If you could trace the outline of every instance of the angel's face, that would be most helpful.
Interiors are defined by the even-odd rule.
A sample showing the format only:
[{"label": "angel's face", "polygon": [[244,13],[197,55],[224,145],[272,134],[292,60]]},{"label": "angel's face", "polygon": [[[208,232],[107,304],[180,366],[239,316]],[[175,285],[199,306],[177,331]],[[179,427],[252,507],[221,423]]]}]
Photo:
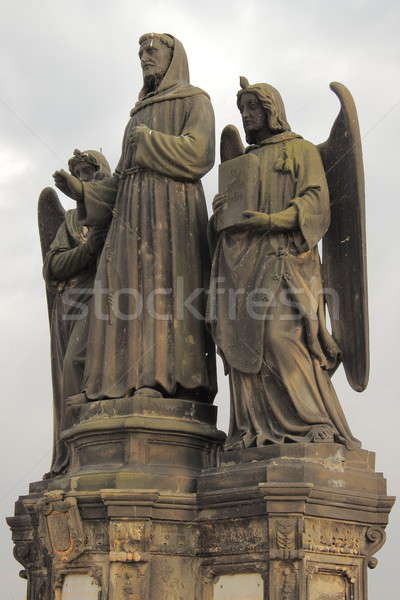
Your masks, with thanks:
[{"label": "angel's face", "polygon": [[97,170],[95,166],[91,164],[85,163],[87,162],[83,162],[77,164],[74,169],[74,175],[79,179],[84,182],[89,182],[94,180]]},{"label": "angel's face", "polygon": [[239,109],[241,113],[243,125],[246,134],[246,138],[252,138],[258,132],[268,128],[268,117],[266,111],[257,97],[254,93],[249,92],[241,94]]}]

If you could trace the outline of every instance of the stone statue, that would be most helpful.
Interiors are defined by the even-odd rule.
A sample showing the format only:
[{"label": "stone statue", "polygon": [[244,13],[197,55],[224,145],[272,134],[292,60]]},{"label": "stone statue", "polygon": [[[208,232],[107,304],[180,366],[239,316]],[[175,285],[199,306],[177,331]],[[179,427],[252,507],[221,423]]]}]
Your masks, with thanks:
[{"label": "stone statue", "polygon": [[[61,472],[66,465],[67,457],[65,445],[59,440],[63,422],[66,398],[80,394],[84,370],[86,353],[88,322],[88,304],[91,297],[97,261],[105,240],[107,229],[103,227],[89,227],[79,224],[78,209],[65,211],[62,206],[55,191],[51,188],[45,188],[40,195],[38,210],[40,234],[44,261],[43,273],[47,286],[48,303],[51,337],[51,353],[54,406],[54,445],[51,475]],[[111,175],[109,164],[102,153],[92,150],[81,152],[75,149],[73,157],[69,161],[70,173],[82,181],[99,181]]]},{"label": "stone statue", "polygon": [[[237,100],[249,146],[245,152],[236,128],[227,125],[222,135],[220,177],[220,191],[213,203],[214,214],[209,225],[210,240],[214,248],[208,315],[214,338],[229,374],[231,394],[231,423],[226,448],[230,449],[288,442],[339,442],[351,449],[361,445],[351,433],[331,382],[331,376],[342,358],[350,382],[358,391],[365,388],[368,376],[368,344],[362,156],[356,111],[349,92],[340,84],[331,84],[343,104],[328,141],[318,148],[290,130],[280,92],[266,83],[251,85],[242,77]],[[327,331],[325,319],[325,296],[328,302],[334,336]],[[323,272],[317,245],[324,238]]]},{"label": "stone statue", "polygon": [[208,95],[202,90],[190,85],[188,65],[185,51],[180,41],[168,34],[151,34],[141,36],[139,55],[143,72],[144,84],[125,131],[121,158],[113,177],[97,182],[82,182],[62,170],[55,173],[56,186],[77,200],[86,225],[100,225],[112,217],[109,233],[99,262],[94,292],[95,309],[90,316],[89,349],[82,389],[90,400],[121,397],[134,393],[142,395],[187,398],[211,401],[216,393],[216,380],[214,346],[204,324],[204,318],[210,263],[207,242],[207,212],[200,178],[212,168],[214,160],[214,115]]},{"label": "stone statue", "polygon": [[[342,104],[328,141],[317,147],[290,131],[280,93],[267,84],[250,85],[244,78],[238,100],[249,147],[245,151],[236,127],[227,126],[222,133],[219,187],[209,228],[200,178],[213,164],[214,143],[213,114],[207,94],[190,86],[186,57],[180,42],[167,34],[146,34],[139,41],[145,83],[125,132],[121,159],[114,175],[98,179],[105,172],[92,152],[74,154],[70,174],[60,170],[55,175],[57,186],[77,201],[77,210],[64,213],[53,190],[41,193],[39,219],[51,313],[56,414],[55,455],[50,476],[30,484],[29,493],[18,496],[14,515],[8,518],[16,557],[27,583],[26,600],[106,599],[111,600],[246,599],[259,600],[367,600],[367,569],[378,564],[374,555],[385,542],[385,528],[394,498],[387,495],[385,478],[374,470],[374,453],[363,449],[350,431],[329,378],[341,359],[352,387],[362,390],[368,379],[368,348],[362,160],[356,113],[349,92],[339,84],[331,84]],[[211,403],[216,390],[214,349],[208,323],[230,377],[232,414],[229,437],[217,429],[217,407]],[[330,310],[331,336],[325,324],[324,301]],[[109,228],[101,254],[102,238],[96,227]],[[208,233],[213,251],[210,284]],[[90,301],[87,320],[79,318]],[[317,244],[323,245],[322,269]]]}]

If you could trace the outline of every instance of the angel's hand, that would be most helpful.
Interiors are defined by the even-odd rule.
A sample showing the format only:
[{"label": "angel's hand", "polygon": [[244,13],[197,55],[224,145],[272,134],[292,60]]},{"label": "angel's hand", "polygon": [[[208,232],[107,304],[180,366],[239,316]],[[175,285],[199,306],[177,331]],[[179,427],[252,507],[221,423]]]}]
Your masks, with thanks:
[{"label": "angel's hand", "polygon": [[235,227],[242,229],[252,229],[260,231],[270,231],[271,227],[271,216],[266,213],[251,210],[247,210],[242,213],[244,220]]},{"label": "angel's hand", "polygon": [[220,194],[215,195],[212,206],[214,215],[215,214],[220,210],[221,210],[227,201],[227,194],[225,193],[220,193]]},{"label": "angel's hand", "polygon": [[56,187],[64,193],[71,198],[75,200],[80,200],[82,197],[82,184],[80,180],[74,176],[68,173],[63,169],[56,171],[53,175]]},{"label": "angel's hand", "polygon": [[271,230],[275,232],[287,231],[291,231],[298,228],[299,224],[299,219],[298,210],[296,206],[291,206],[284,210],[270,215],[271,219]]}]

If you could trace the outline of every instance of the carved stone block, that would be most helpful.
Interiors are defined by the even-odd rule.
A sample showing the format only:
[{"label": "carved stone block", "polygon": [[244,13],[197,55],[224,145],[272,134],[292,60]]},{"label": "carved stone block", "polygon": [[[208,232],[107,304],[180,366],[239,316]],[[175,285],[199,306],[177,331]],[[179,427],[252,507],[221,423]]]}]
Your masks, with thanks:
[{"label": "carved stone block", "polygon": [[111,564],[110,571],[110,577],[109,600],[149,600],[148,591],[148,573],[149,565],[144,563],[136,564],[115,562]]},{"label": "carved stone block", "polygon": [[270,559],[278,558],[287,559],[297,557],[297,550],[299,547],[299,532],[298,534],[299,524],[297,518],[285,518],[270,518],[269,523],[270,553]]},{"label": "carved stone block", "polygon": [[299,564],[288,561],[275,560],[270,563],[269,594],[269,600],[300,600],[301,598],[299,584]]},{"label": "carved stone block", "polygon": [[304,523],[303,545],[305,549],[314,552],[325,552],[337,554],[342,554],[359,555],[361,552],[361,543],[364,527],[348,523],[341,523],[337,521],[330,521],[319,519],[313,519],[305,518]]},{"label": "carved stone block", "polygon": [[78,597],[81,600],[98,600],[99,598],[100,588],[97,582],[88,574],[68,574],[64,579],[60,600],[77,600]]},{"label": "carved stone block", "polygon": [[110,521],[110,552],[119,553],[130,553],[141,550],[144,550],[147,540],[146,535],[146,521],[126,521]]},{"label": "carved stone block", "polygon": [[190,600],[196,598],[195,593],[195,588],[197,576],[197,572],[196,559],[191,557],[158,556],[153,556],[151,567],[151,575],[149,600],[152,600],[159,597],[164,599],[173,600]]},{"label": "carved stone block", "polygon": [[353,566],[309,563],[306,569],[307,576],[306,579],[306,600],[353,600],[359,598],[359,594],[357,593],[358,583],[357,569]]},{"label": "carved stone block", "polygon": [[42,543],[51,557],[57,561],[71,561],[79,556],[85,550],[83,527],[76,498],[67,497],[64,501],[64,496],[63,492],[51,492],[46,494],[37,506],[37,511],[39,515],[39,536]]},{"label": "carved stone block", "polygon": [[244,574],[228,575],[224,575],[217,578],[214,583],[213,600],[242,600],[246,597],[246,600],[264,600],[264,582],[262,576],[258,573],[242,573]]},{"label": "carved stone block", "polygon": [[247,518],[243,519],[228,519],[220,520],[216,522],[212,521],[203,522],[200,531],[200,552],[205,555],[212,554],[236,554],[246,552],[264,552],[268,547],[268,537],[266,524],[259,519],[254,519]]},{"label": "carved stone block", "polygon": [[153,524],[151,539],[151,551],[164,554],[187,554],[185,555],[195,554],[198,544],[198,539],[200,535],[199,529],[195,524],[189,523],[173,523],[157,522]]}]

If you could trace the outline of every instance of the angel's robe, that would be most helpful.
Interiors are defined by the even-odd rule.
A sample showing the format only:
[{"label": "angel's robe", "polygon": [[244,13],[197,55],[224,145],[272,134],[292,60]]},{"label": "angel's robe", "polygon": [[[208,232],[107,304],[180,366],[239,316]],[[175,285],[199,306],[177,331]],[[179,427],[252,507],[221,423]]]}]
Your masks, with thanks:
[{"label": "angel's robe", "polygon": [[352,447],[360,445],[352,436],[330,380],[329,372],[335,368],[339,355],[339,349],[325,326],[320,258],[317,245],[328,229],[330,221],[329,194],[324,170],[317,147],[291,132],[285,132],[268,138],[258,146],[251,146],[247,151],[257,154],[260,164],[260,192],[252,209],[270,214],[283,211],[293,205],[297,210],[296,226],[289,232],[258,232],[249,229],[244,232],[223,231],[218,238],[213,260],[208,311],[208,317],[215,341],[229,373],[231,390],[231,421],[227,447],[260,445],[290,441],[313,441],[320,431],[327,431],[335,440]]},{"label": "angel's robe", "polygon": [[82,386],[85,361],[88,323],[87,314],[96,268],[97,255],[92,253],[86,243],[88,229],[79,225],[77,209],[66,211],[64,221],[60,226],[44,260],[43,273],[47,286],[56,291],[50,319],[51,341],[51,357],[54,403],[53,411],[54,419],[54,440],[51,473],[56,474],[62,471],[68,460],[67,448],[60,438],[64,424],[65,406],[65,398],[79,393]]},{"label": "angel's robe", "polygon": [[[210,264],[206,233],[207,229],[207,212],[200,178],[211,169],[214,161],[214,119],[212,106],[206,93],[189,85],[186,57],[180,43],[175,39],[174,56],[165,78],[155,94],[142,98],[133,110],[125,132],[121,157],[114,176],[101,182],[83,184],[83,204],[79,208],[87,224],[100,224],[112,214],[110,230],[99,262],[94,289],[94,306],[90,316],[89,347],[85,374],[84,391],[89,399],[121,397],[142,387],[157,389],[165,395],[196,398],[207,401],[212,400],[216,392],[215,353],[213,343],[206,329],[204,319]],[[128,137],[140,123],[150,128],[142,131],[134,148]]]}]

